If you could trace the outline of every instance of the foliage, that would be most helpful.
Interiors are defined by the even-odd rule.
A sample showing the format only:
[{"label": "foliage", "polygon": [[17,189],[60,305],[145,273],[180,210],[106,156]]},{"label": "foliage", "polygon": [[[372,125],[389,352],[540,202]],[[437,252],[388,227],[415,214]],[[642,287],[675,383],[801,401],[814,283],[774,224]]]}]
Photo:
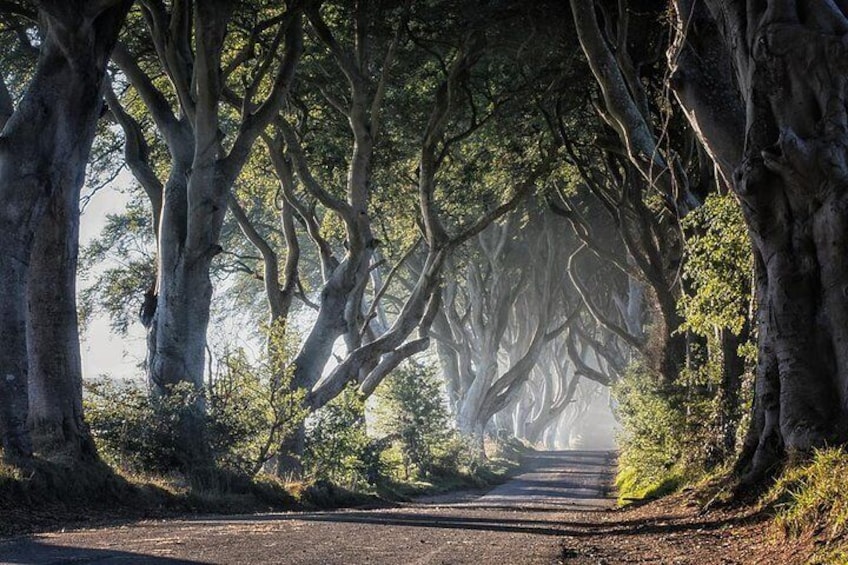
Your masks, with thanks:
[{"label": "foliage", "polygon": [[[623,430],[618,480],[621,499],[657,496],[704,475],[721,458],[722,439],[726,427],[737,423],[736,415],[726,413],[733,408],[725,405],[723,395],[728,394],[721,338],[727,332],[736,336],[744,335],[751,302],[751,250],[741,212],[731,195],[710,195],[702,207],[691,212],[684,220],[687,244],[683,273],[685,292],[678,305],[684,320],[679,331],[692,333],[697,338],[690,341],[687,364],[673,384],[660,384],[639,366],[633,366],[614,389]],[[737,410],[749,401],[748,370],[737,396]],[[742,341],[739,352],[750,369],[750,343]]]},{"label": "foliage", "polygon": [[617,414],[622,430],[619,439],[620,454],[616,481],[620,501],[657,497],[672,491],[685,482],[696,479],[704,472],[709,455],[704,448],[711,444],[709,440],[711,430],[708,416],[711,410],[711,395],[704,390],[694,387],[662,385],[654,375],[639,364],[632,364],[613,388]]},{"label": "foliage", "polygon": [[843,562],[848,555],[848,499],[844,496],[848,486],[848,455],[844,448],[826,448],[814,451],[810,459],[788,468],[764,497],[764,502],[774,505],[776,511],[775,523],[787,535],[795,537],[812,532],[822,532],[827,543],[820,551],[819,558],[813,560],[814,563],[830,563]]},{"label": "foliage", "polygon": [[147,390],[139,383],[131,382],[119,384],[107,379],[86,382],[85,410],[90,428],[101,455],[106,461],[118,467],[135,472],[163,473],[178,465],[179,454],[175,452],[171,424],[185,407],[180,400],[182,395],[175,394],[162,398],[151,399]]},{"label": "foliage", "polygon": [[118,214],[109,214],[99,236],[82,249],[80,255],[80,277],[88,284],[80,293],[79,308],[83,325],[98,313],[108,315],[113,330],[125,336],[132,322],[140,311],[143,297],[155,279],[155,264],[153,256],[154,243],[151,217],[142,201],[136,196],[130,199],[125,210]]},{"label": "foliage", "polygon": [[458,461],[450,461],[452,432],[450,419],[441,385],[434,368],[410,362],[394,372],[378,389],[376,401],[376,432],[396,441],[401,453],[405,476],[427,477],[438,471],[446,462],[449,467],[455,467]]},{"label": "foliage", "polygon": [[264,465],[275,457],[286,439],[306,416],[302,403],[304,391],[291,391],[292,368],[285,353],[288,349],[280,332],[270,332],[268,346],[271,353],[258,362],[251,362],[243,349],[238,349],[224,357],[219,367],[219,373],[211,382],[208,392],[210,431],[213,441],[212,446],[219,464],[251,476],[256,475]]},{"label": "foliage", "polygon": [[348,387],[343,393],[308,418],[306,422],[306,448],[303,461],[306,474],[310,479],[329,481],[350,489],[364,488],[377,482],[383,472],[383,466],[380,458],[381,444],[367,436],[365,422],[365,405],[356,387]]},{"label": "foliage", "polygon": [[[249,476],[255,476],[273,456],[304,415],[301,405],[302,392],[290,392],[291,372],[284,368],[284,358],[251,362],[244,350],[239,349],[224,356],[206,388],[199,392],[186,383],[178,385],[166,395],[152,396],[145,387],[133,382],[118,384],[107,379],[87,383],[86,411],[92,433],[103,457],[116,466],[138,472],[165,473],[179,466],[180,454],[176,450],[175,426],[187,410],[196,410],[197,395],[202,394],[206,405],[207,438],[217,464],[223,469]],[[271,336],[271,344],[276,343],[278,338]]]},{"label": "foliage", "polygon": [[[408,486],[426,479],[432,490],[440,491],[442,486],[487,484],[499,475],[480,460],[472,442],[453,429],[439,378],[433,368],[410,362],[393,372],[379,387],[373,402],[373,421],[370,416],[366,427],[366,405],[356,387],[349,387],[339,396],[307,419],[304,464],[307,477],[318,484],[331,483],[353,490],[388,489],[389,494],[408,491]],[[373,436],[367,428],[372,425]]]},{"label": "foliage", "polygon": [[727,329],[739,336],[746,321],[751,299],[751,284],[752,258],[749,239],[740,208],[733,196],[715,194],[708,197],[702,206],[688,214],[683,221],[684,230],[688,233],[683,275],[687,291],[682,297],[679,306],[685,322],[680,330],[689,330],[708,339],[716,335],[716,329]]}]

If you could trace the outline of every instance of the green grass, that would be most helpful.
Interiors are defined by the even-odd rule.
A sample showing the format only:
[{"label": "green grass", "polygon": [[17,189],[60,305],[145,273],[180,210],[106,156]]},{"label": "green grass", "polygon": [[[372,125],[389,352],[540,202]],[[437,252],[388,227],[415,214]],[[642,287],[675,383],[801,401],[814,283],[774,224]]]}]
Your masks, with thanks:
[{"label": "green grass", "polygon": [[620,467],[615,480],[615,484],[619,505],[623,506],[638,501],[655,499],[675,492],[689,482],[685,475],[673,469],[666,474],[646,480],[638,468],[632,467]]},{"label": "green grass", "polygon": [[353,491],[326,481],[285,482],[275,476],[259,475],[253,479],[219,470],[211,471],[203,482],[204,488],[193,487],[184,477],[129,474],[117,470],[102,462],[79,463],[68,460],[36,458],[19,464],[0,461],[0,536],[55,529],[61,527],[119,520],[193,513],[233,514],[280,510],[323,509],[383,505],[417,496],[490,486],[504,481],[518,465],[519,450],[514,450],[461,472],[429,477],[425,480],[391,481],[364,492]]},{"label": "green grass", "polygon": [[0,463],[0,534],[12,534],[49,529],[92,520],[136,519],[143,517],[188,513],[240,513],[297,508],[298,503],[281,482],[272,477],[246,478],[218,471],[207,489],[194,488],[182,477],[158,477],[123,474],[100,461],[84,463],[35,458],[16,464]]},{"label": "green grass", "polygon": [[844,449],[828,448],[817,450],[808,460],[789,466],[763,498],[763,504],[775,510],[775,525],[786,535],[792,537],[815,535],[823,538],[824,545],[811,563],[848,563],[848,454]]},{"label": "green grass", "polygon": [[421,479],[402,480],[397,479],[380,482],[376,490],[377,494],[383,498],[394,501],[407,501],[415,497],[441,494],[465,490],[485,489],[502,483],[507,480],[518,466],[516,461],[497,458],[490,460],[473,471],[431,476]]},{"label": "green grass", "polygon": [[415,497],[443,494],[456,491],[484,489],[503,483],[518,469],[525,454],[533,449],[518,440],[510,440],[487,443],[488,458],[482,461],[478,460],[472,464],[462,465],[458,468],[444,469],[429,476],[404,478],[397,472],[391,474],[389,478],[380,482],[375,489],[376,495],[391,501],[407,501]]}]

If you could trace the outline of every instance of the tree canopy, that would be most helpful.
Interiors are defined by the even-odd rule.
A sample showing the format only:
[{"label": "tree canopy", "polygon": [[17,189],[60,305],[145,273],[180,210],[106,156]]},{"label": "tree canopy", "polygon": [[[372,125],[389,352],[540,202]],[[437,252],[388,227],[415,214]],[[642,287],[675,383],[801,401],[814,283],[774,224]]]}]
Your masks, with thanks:
[{"label": "tree canopy", "polygon": [[[846,106],[842,64],[848,15],[842,5],[798,0],[749,5],[729,0],[519,2],[482,0],[368,1],[21,0],[0,3],[0,290],[0,429],[4,456],[24,460],[62,452],[81,462],[108,459],[208,481],[222,468],[244,475],[316,472],[324,460],[339,463],[325,478],[372,483],[396,441],[405,472],[429,475],[463,449],[485,459],[485,438],[513,436],[538,445],[574,444],[582,419],[604,399],[622,427],[622,463],[646,485],[668,472],[698,474],[732,461],[744,482],[762,482],[789,456],[845,440],[848,403],[846,156]],[[82,370],[79,326],[106,315],[117,334],[144,333],[143,387],[125,390]],[[80,209],[93,199],[115,197],[125,204],[107,217],[99,236],[79,247]],[[369,423],[382,410],[382,433]]]}]

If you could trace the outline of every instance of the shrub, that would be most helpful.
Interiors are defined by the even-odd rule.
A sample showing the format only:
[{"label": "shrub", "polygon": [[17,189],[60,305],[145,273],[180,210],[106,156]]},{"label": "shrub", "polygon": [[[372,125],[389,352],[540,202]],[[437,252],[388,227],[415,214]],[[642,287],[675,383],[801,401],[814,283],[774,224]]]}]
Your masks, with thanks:
[{"label": "shrub", "polygon": [[219,373],[210,386],[208,393],[211,444],[219,464],[252,476],[259,472],[267,462],[275,458],[284,442],[295,430],[306,414],[302,404],[304,392],[291,390],[292,371],[281,359],[267,363],[251,364],[242,350],[236,350],[233,354],[227,355],[221,364]]},{"label": "shrub", "polygon": [[[457,478],[473,482],[477,474],[483,470],[472,446],[453,429],[439,380],[431,368],[409,362],[391,374],[378,389],[373,398],[373,420],[370,413],[366,423],[365,403],[355,386],[350,386],[339,396],[306,420],[306,449],[303,462],[307,477],[319,483],[329,482],[353,490],[366,490],[376,485],[385,486],[391,482],[384,479],[408,479]],[[373,436],[369,434],[369,426],[373,426]]]},{"label": "shrub", "polygon": [[107,379],[85,383],[85,410],[91,431],[102,457],[115,466],[135,472],[162,474],[179,466],[179,455],[175,449],[172,422],[182,408],[182,395],[172,395],[153,399],[144,386],[136,382],[120,383]]},{"label": "shrub", "polygon": [[[751,401],[756,348],[751,336],[752,288],[753,257],[743,217],[735,198],[728,194],[714,194],[683,220],[683,227],[687,235],[685,259],[682,271],[683,293],[677,305],[684,321],[678,331],[690,333],[694,341],[699,341],[704,351],[689,363],[689,367],[682,376],[691,386],[708,387],[714,400],[712,413],[708,415],[716,435],[710,442],[712,461],[717,463],[727,459],[739,442],[740,425]],[[728,348],[734,345],[738,348],[735,352]]]},{"label": "shrub", "polygon": [[205,406],[206,436],[197,440],[208,442],[216,462],[224,470],[250,476],[256,475],[267,461],[274,457],[285,439],[303,417],[302,393],[290,391],[291,376],[280,361],[267,360],[251,363],[243,350],[237,350],[224,356],[207,386],[199,391],[187,383],[175,386],[165,395],[153,395],[139,382],[120,383],[107,379],[86,383],[86,415],[94,438],[103,457],[112,464],[134,472],[164,474],[180,469],[181,455],[176,449],[175,432],[177,425],[186,411],[196,411],[198,406]]},{"label": "shrub", "polygon": [[662,385],[657,377],[639,364],[630,365],[623,378],[612,388],[617,405],[616,411],[622,430],[619,437],[620,454],[616,482],[621,500],[636,499],[659,496],[674,490],[684,482],[698,478],[706,469],[709,455],[704,448],[711,433],[709,415],[712,410],[712,397],[705,388],[700,388],[683,377],[678,385]]},{"label": "shrub", "polygon": [[316,481],[329,481],[351,489],[361,488],[375,484],[383,473],[383,467],[380,456],[383,446],[378,442],[369,438],[366,432],[364,403],[355,386],[350,386],[341,394],[308,418],[306,422],[306,446],[303,463],[306,475]]},{"label": "shrub", "polygon": [[[662,383],[641,365],[633,364],[612,391],[619,405],[617,411],[622,427],[617,485],[622,499],[664,495],[686,482],[698,479],[723,462],[733,453],[734,438],[737,443],[745,422],[742,416],[751,399],[753,357],[748,328],[751,305],[751,282],[752,256],[743,218],[733,197],[729,195],[713,195],[682,221],[686,236],[686,253],[682,271],[683,291],[678,307],[684,323],[676,331],[689,333],[686,366],[672,383]],[[725,344],[739,345],[733,359],[724,359],[731,352]]]},{"label": "shrub", "polygon": [[414,363],[407,363],[389,376],[377,391],[375,404],[376,428],[377,433],[396,441],[400,452],[405,476],[427,477],[437,472],[451,472],[459,467],[464,454],[464,445],[455,438],[440,382],[432,368]]}]

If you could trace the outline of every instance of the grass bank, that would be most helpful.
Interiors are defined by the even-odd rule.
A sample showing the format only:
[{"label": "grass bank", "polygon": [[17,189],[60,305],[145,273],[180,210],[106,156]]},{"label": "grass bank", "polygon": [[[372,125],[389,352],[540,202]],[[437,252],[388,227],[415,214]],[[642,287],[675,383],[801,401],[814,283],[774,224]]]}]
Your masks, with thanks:
[{"label": "grass bank", "polygon": [[125,473],[102,462],[80,463],[54,459],[36,458],[15,464],[6,462],[0,463],[0,537],[70,527],[88,527],[117,521],[159,518],[190,514],[228,514],[383,506],[411,500],[415,497],[464,490],[488,488],[504,481],[518,468],[526,448],[517,443],[500,446],[489,459],[462,471],[415,480],[383,479],[367,489],[351,490],[325,480],[285,481],[265,473],[252,478],[216,471],[203,489],[194,488],[181,476],[156,476]]}]

